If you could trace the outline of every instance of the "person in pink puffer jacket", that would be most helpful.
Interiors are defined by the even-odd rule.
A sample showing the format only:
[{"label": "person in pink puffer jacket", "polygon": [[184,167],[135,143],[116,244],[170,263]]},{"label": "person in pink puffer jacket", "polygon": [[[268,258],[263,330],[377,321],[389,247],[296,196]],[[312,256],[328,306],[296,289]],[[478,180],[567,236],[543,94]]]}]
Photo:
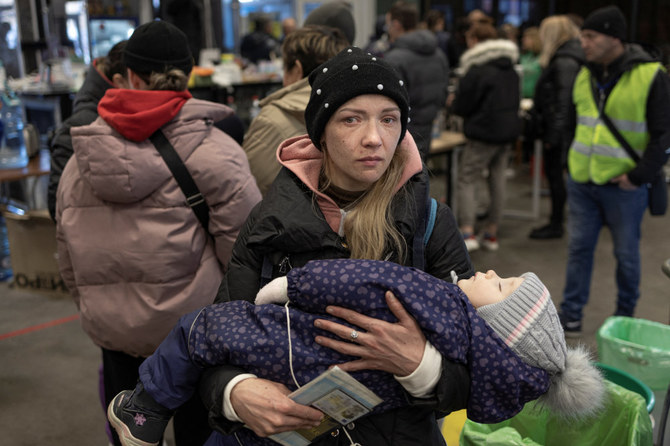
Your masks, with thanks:
[{"label": "person in pink puffer jacket", "polygon": [[[212,302],[231,256],[232,245],[248,214],[261,198],[244,152],[234,140],[212,125],[231,114],[231,109],[223,105],[192,98],[186,87],[193,62],[185,35],[174,26],[160,21],[139,26],[128,42],[124,54],[131,89],[110,89],[101,100],[98,109],[100,117],[90,125],[72,129],[74,155],[65,167],[57,193],[57,234],[60,271],[80,311],[83,329],[102,350],[106,400],[136,383],[139,363],[153,352],[181,316]],[[162,157],[148,138],[160,128],[186,166],[208,205],[209,219],[207,230],[202,226]],[[175,423],[177,446],[203,443],[209,433],[203,406],[201,413],[189,410],[189,420]],[[191,438],[180,442],[179,430]]]}]

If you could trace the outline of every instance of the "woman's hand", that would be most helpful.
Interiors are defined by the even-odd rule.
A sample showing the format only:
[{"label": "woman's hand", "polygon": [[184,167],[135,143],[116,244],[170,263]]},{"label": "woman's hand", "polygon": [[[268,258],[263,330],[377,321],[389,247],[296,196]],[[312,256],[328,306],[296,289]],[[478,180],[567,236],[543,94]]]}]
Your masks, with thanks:
[{"label": "woman's hand", "polygon": [[233,387],[230,396],[232,406],[238,416],[256,435],[263,437],[282,432],[300,429],[311,429],[319,425],[323,416],[322,412],[311,407],[298,404],[286,396],[291,392],[287,387],[281,384],[258,378],[251,378],[241,381]]},{"label": "woman's hand", "polygon": [[352,338],[352,329],[347,326],[330,321],[321,319],[315,320],[315,326],[328,331],[345,340],[341,341],[318,335],[315,340],[318,344],[335,350],[341,353],[361,358],[337,366],[346,371],[371,370],[382,370],[400,376],[406,376],[412,373],[420,364],[424,351],[426,340],[417,323],[414,319],[404,308],[401,303],[391,292],[387,292],[385,296],[389,308],[399,321],[392,323],[368,317],[355,311],[340,307],[332,306],[327,307],[328,313],[361,328],[361,332],[356,330],[357,337]]}]

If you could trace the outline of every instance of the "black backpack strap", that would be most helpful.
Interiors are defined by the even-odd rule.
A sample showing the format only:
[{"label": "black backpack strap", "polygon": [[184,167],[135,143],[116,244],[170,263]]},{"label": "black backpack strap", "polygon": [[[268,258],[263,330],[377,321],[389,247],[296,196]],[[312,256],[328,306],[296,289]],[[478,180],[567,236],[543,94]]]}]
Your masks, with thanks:
[{"label": "black backpack strap", "polygon": [[268,284],[272,280],[273,266],[272,261],[269,255],[265,254],[263,257],[263,262],[261,272],[260,288],[261,288]]},{"label": "black backpack strap", "polygon": [[208,232],[209,216],[209,208],[188,170],[172,145],[160,129],[153,134],[149,138],[156,148],[164,160],[184,194],[186,198],[186,202],[191,208],[202,225],[204,229]]},{"label": "black backpack strap", "polygon": [[[636,163],[640,162],[641,157],[638,155],[611,120],[609,116],[604,112],[605,104],[603,103],[599,105],[599,114],[603,122],[621,146]],[[602,92],[609,87],[614,85],[618,82],[619,77],[614,78],[608,82],[608,85],[602,86],[591,76],[591,89],[595,103],[599,104],[600,102],[599,94],[603,94]]]},{"label": "black backpack strap", "polygon": [[416,227],[416,231],[413,238],[412,251],[413,267],[421,270],[425,270],[425,249],[434,227],[437,207],[437,201],[430,196],[430,189],[426,184],[425,191],[425,195],[421,201],[422,206],[417,209],[417,215],[423,216]]},{"label": "black backpack strap", "polygon": [[634,150],[616,127],[609,117],[603,111],[600,116],[603,121],[613,135],[617,140],[621,146],[625,149],[629,156],[637,163],[640,161],[641,157]]},{"label": "black backpack strap", "polygon": [[428,212],[428,219],[426,224],[426,228],[423,240],[424,247],[427,246],[433,231],[436,219],[437,205],[437,201],[433,198],[431,198],[429,207]]}]

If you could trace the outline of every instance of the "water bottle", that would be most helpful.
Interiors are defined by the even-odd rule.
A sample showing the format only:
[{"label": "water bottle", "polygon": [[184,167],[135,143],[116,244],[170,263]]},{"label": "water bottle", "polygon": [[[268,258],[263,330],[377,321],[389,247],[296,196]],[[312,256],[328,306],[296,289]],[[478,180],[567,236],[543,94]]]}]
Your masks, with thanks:
[{"label": "water bottle", "polygon": [[2,96],[2,107],[0,110],[0,120],[2,123],[2,135],[0,135],[0,169],[24,168],[29,162],[23,135],[23,111],[21,102],[17,95],[5,85],[5,90]]},{"label": "water bottle", "polygon": [[252,104],[249,111],[250,119],[251,120],[255,119],[259,114],[261,108],[259,102],[259,97],[255,94],[252,98]]},{"label": "water bottle", "polygon": [[6,225],[4,217],[0,214],[0,282],[5,281],[12,277],[12,273],[10,257],[9,242]]}]

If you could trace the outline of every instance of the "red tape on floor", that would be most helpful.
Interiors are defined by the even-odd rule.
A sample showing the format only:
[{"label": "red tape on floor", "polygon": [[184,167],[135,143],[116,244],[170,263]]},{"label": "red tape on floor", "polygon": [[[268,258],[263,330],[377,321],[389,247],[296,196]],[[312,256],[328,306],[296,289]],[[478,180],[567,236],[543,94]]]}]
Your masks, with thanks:
[{"label": "red tape on floor", "polygon": [[14,331],[2,334],[0,334],[0,341],[9,338],[30,333],[41,330],[47,328],[59,325],[73,321],[79,319],[79,314],[77,314],[36,325],[28,327]]}]

